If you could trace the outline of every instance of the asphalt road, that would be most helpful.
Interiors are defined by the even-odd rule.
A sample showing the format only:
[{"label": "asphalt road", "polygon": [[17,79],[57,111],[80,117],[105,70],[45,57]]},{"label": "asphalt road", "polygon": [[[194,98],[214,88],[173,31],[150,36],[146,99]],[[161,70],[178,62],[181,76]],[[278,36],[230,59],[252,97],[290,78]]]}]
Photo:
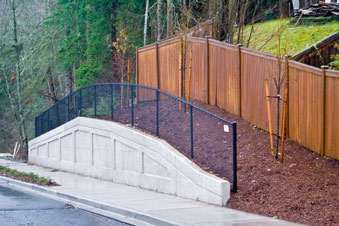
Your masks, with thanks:
[{"label": "asphalt road", "polygon": [[4,183],[0,183],[0,226],[81,226],[109,226],[113,225],[116,226],[125,226],[130,225],[119,221],[96,214],[80,209],[74,207],[61,202],[60,202],[47,198],[41,196],[16,189]]}]

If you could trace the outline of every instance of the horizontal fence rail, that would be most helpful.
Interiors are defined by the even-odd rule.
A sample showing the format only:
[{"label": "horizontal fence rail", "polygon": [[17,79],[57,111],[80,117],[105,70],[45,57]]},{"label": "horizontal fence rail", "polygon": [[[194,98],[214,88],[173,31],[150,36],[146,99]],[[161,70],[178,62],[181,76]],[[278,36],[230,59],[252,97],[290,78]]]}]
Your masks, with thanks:
[{"label": "horizontal fence rail", "polygon": [[232,191],[237,192],[237,136],[236,134],[237,126],[236,122],[232,122],[222,118],[186,101],[159,89],[141,85],[125,83],[105,83],[101,84],[95,84],[83,87],[70,94],[42,113],[35,118],[35,136],[37,137],[79,116],[110,120],[128,125],[164,139],[188,157],[193,159],[197,164],[203,168],[229,180],[232,184]]}]

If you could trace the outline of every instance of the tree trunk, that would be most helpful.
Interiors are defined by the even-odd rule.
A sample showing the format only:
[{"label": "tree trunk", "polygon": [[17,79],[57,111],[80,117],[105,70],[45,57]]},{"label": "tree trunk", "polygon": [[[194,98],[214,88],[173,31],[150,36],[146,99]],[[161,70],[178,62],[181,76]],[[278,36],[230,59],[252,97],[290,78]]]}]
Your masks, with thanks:
[{"label": "tree trunk", "polygon": [[250,0],[244,0],[246,1],[241,1],[240,6],[240,11],[239,18],[238,29],[237,44],[241,43],[241,45],[244,41],[243,38],[243,33],[245,26],[245,22],[249,1]]},{"label": "tree trunk", "polygon": [[11,109],[15,118],[17,127],[20,135],[21,142],[25,149],[26,156],[28,152],[28,141],[26,127],[26,123],[23,106],[22,107],[21,86],[21,78],[20,59],[20,55],[22,48],[18,41],[17,31],[16,4],[15,0],[11,0],[10,5],[12,10],[13,32],[13,36],[16,58],[16,70],[15,75],[13,75],[14,79],[12,82],[16,81],[16,86],[12,96],[11,92],[10,87],[6,77],[5,79],[6,81],[7,91],[11,106]]},{"label": "tree trunk", "polygon": [[208,3],[208,18],[210,19],[216,16],[215,13],[216,15],[217,4],[217,0],[210,0]]},{"label": "tree trunk", "polygon": [[219,7],[219,14],[216,21],[215,22],[216,30],[215,34],[217,39],[220,41],[225,40],[226,36],[224,27],[225,15],[225,4],[224,0],[220,0]]},{"label": "tree trunk", "polygon": [[145,16],[144,31],[144,46],[146,45],[147,41],[147,34],[148,18],[149,2],[149,0],[146,0]]},{"label": "tree trunk", "polygon": [[279,0],[280,17],[281,18],[287,18],[289,15],[289,0]]},{"label": "tree trunk", "polygon": [[57,101],[57,96],[55,86],[55,80],[53,80],[52,72],[50,66],[47,71],[47,75],[49,82],[48,81],[49,91],[49,95],[51,100],[51,104],[54,105],[58,100]]},{"label": "tree trunk", "polygon": [[173,35],[173,1],[171,0],[167,0],[167,37],[169,37]]},{"label": "tree trunk", "polygon": [[161,38],[161,0],[157,0],[157,40],[158,42]]},{"label": "tree trunk", "polygon": [[239,0],[235,0],[233,1],[229,1],[228,6],[228,21],[226,25],[226,29],[227,41],[231,44],[233,44],[234,36],[234,29],[235,29],[234,25],[236,24],[238,16]]},{"label": "tree trunk", "polygon": [[[118,0],[114,0],[112,1],[111,10],[111,33],[110,31],[111,39],[111,43],[115,42],[116,40],[116,29],[115,25],[116,21],[116,15],[117,3],[116,1]],[[115,48],[112,44],[112,54],[115,49]]]}]

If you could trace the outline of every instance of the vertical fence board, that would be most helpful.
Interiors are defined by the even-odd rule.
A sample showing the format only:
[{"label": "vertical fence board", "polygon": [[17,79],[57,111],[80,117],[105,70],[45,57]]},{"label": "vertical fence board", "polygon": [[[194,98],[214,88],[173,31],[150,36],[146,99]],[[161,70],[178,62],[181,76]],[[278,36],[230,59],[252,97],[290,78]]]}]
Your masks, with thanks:
[{"label": "vertical fence board", "polygon": [[325,155],[339,160],[339,72],[331,71],[327,71],[326,74],[327,75],[326,80],[326,95],[325,124]]},{"label": "vertical fence board", "polygon": [[[156,49],[155,45],[151,45],[146,47],[138,49],[137,53],[138,55],[137,59],[138,59],[137,67],[138,75],[138,84],[152,87],[157,88],[157,69],[155,61],[156,57]],[[154,100],[154,96],[150,90],[141,89],[138,93],[138,101]]]},{"label": "vertical fence board", "polygon": [[179,91],[179,62],[178,53],[180,50],[180,39],[176,39],[169,43],[159,44],[159,50],[158,48],[159,58],[159,71],[160,85],[160,89],[173,95],[178,95]]},{"label": "vertical fence board", "polygon": [[239,102],[238,93],[239,88],[238,85],[238,75],[239,71],[238,60],[238,50],[233,46],[210,40],[210,63],[210,74],[212,83],[210,85],[210,103],[215,104],[219,107],[225,110],[234,114],[239,114],[237,107]]},{"label": "vertical fence board", "polygon": [[[207,55],[206,40],[198,38],[187,38],[187,42],[186,61],[186,66],[189,67],[189,54],[192,50],[192,67],[191,90],[191,99],[201,100],[199,101],[207,102],[206,96],[207,90],[207,82],[208,84],[207,77]],[[185,79],[185,86],[188,87],[188,79]],[[188,75],[188,71],[187,69],[185,74]]]},{"label": "vertical fence board", "polygon": [[322,99],[321,91],[322,93],[321,84],[321,72],[319,69],[312,72],[309,66],[303,65],[296,62],[290,61],[290,98],[289,105],[290,103],[289,114],[289,130],[290,138],[296,141],[302,145],[320,154],[321,144],[321,133],[322,129],[321,120]]},{"label": "vertical fence board", "polygon": [[155,44],[151,46],[147,47],[147,49],[139,49],[138,52],[138,61],[139,84],[144,85],[150,86],[156,88],[157,84],[156,69],[156,65],[155,61],[156,55],[156,51]]}]

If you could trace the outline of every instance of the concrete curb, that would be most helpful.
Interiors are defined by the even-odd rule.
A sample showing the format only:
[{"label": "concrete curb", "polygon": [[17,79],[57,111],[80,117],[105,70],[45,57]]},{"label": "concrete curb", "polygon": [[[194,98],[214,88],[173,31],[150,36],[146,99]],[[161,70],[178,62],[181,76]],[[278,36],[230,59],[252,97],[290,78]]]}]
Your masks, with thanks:
[{"label": "concrete curb", "polygon": [[[0,181],[13,185],[24,188],[29,189],[40,192],[58,199],[61,199],[78,203],[94,208],[104,211],[106,211],[122,216],[126,221],[128,223],[134,224],[138,222],[142,223],[146,225],[156,225],[173,226],[177,226],[181,224],[171,222],[166,220],[151,216],[131,210],[123,208],[105,204],[80,197],[73,195],[71,195],[53,190],[48,188],[37,185],[24,182],[1,176],[0,177]],[[86,209],[90,211],[89,207]],[[123,218],[119,217],[121,218],[117,220],[121,220]],[[131,218],[131,221],[127,220]]]}]

